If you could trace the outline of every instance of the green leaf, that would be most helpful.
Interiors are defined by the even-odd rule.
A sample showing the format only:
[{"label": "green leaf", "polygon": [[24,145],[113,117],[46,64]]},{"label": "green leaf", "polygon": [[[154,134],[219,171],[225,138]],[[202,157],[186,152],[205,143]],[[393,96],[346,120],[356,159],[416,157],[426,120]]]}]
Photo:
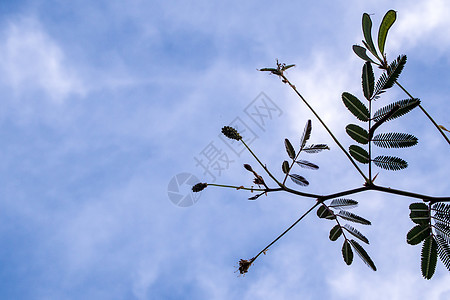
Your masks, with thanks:
[{"label": "green leaf", "polygon": [[352,48],[355,54],[362,59],[366,61],[371,61],[369,62],[376,63],[366,54],[366,50],[365,48],[358,45],[353,45]]},{"label": "green leaf", "polygon": [[376,84],[374,93],[372,98],[375,99],[383,92],[388,89],[392,87],[398,78],[404,67],[406,63],[407,59],[406,55],[401,55],[388,66],[386,71],[381,75]]},{"label": "green leaf", "polygon": [[317,211],[317,215],[319,218],[323,218],[331,220],[336,218],[333,212],[324,205],[322,204]]},{"label": "green leaf", "polygon": [[393,10],[389,10],[385,15],[383,19],[379,28],[378,37],[378,47],[380,51],[381,54],[384,55],[384,51],[386,39],[389,30],[393,23],[395,22],[396,18],[396,12]]},{"label": "green leaf", "polygon": [[360,147],[355,145],[351,145],[349,148],[349,152],[352,157],[358,161],[365,164],[369,163],[369,155],[367,151]]},{"label": "green leaf", "polygon": [[344,103],[344,104],[353,115],[360,120],[364,122],[368,121],[370,117],[369,111],[365,105],[356,97],[348,92],[344,92],[342,95],[342,99]]},{"label": "green leaf", "polygon": [[349,136],[354,140],[359,143],[363,144],[367,144],[368,142],[368,133],[366,130],[359,126],[354,124],[350,124],[346,126],[346,131]]},{"label": "green leaf", "polygon": [[297,174],[289,174],[290,177],[293,182],[301,186],[305,186],[309,185],[309,183],[304,177]]},{"label": "green leaf", "polygon": [[428,236],[430,237],[426,238],[423,244],[421,256],[421,266],[422,274],[425,279],[431,279],[434,274],[436,266],[437,260],[437,244],[435,240],[434,240],[432,236]]},{"label": "green leaf", "polygon": [[303,149],[304,152],[309,153],[317,153],[322,151],[323,150],[330,150],[330,148],[325,144],[313,144],[304,148]]},{"label": "green leaf", "polygon": [[363,33],[365,41],[365,45],[367,46],[369,51],[373,54],[378,57],[373,43],[371,31],[372,31],[372,22],[369,15],[365,12],[363,15],[362,21],[362,25]]},{"label": "green leaf", "polygon": [[429,209],[427,205],[423,203],[411,203],[409,207],[410,211],[410,215],[409,216],[414,223],[421,225],[428,225],[430,222],[430,218],[431,218]]},{"label": "green leaf", "polygon": [[299,161],[295,161],[300,167],[310,169],[316,170],[320,167],[315,164],[305,160],[297,160]]},{"label": "green leaf", "polygon": [[343,244],[342,250],[342,254],[345,262],[347,265],[351,265],[353,260],[353,253],[350,245],[347,239],[346,239]]},{"label": "green leaf", "polygon": [[335,199],[327,206],[330,207],[336,208],[338,207],[344,209],[355,208],[358,204],[358,202],[354,200],[350,199],[347,199],[341,198],[339,199]]},{"label": "green leaf", "polygon": [[283,173],[288,174],[290,169],[290,167],[288,161],[283,161],[282,167]]},{"label": "green leaf", "polygon": [[369,244],[369,242],[368,240],[363,234],[353,227],[347,224],[345,224],[344,227],[348,232],[356,237],[362,241],[367,244]]},{"label": "green leaf", "polygon": [[377,135],[372,139],[372,140],[376,146],[387,148],[404,148],[413,146],[417,144],[418,143],[418,139],[414,136],[410,134],[404,133],[382,133]]},{"label": "green leaf", "polygon": [[420,100],[416,98],[413,99],[410,99],[402,100],[392,103],[378,110],[374,113],[374,121],[377,122],[380,120],[388,113],[392,110],[394,106],[398,105],[401,107],[390,117],[385,121],[389,121],[404,115],[409,112],[420,104]]},{"label": "green leaf", "polygon": [[329,239],[332,241],[336,241],[342,234],[342,230],[340,225],[336,225],[330,230]]},{"label": "green leaf", "polygon": [[371,269],[375,271],[377,270],[375,265],[371,258],[370,257],[361,245],[354,240],[350,240],[350,242],[353,247],[356,251],[357,253],[360,257]]},{"label": "green leaf", "polygon": [[381,168],[388,170],[392,170],[394,171],[404,169],[408,166],[407,162],[402,159],[397,157],[387,156],[377,156],[373,161],[375,165]]},{"label": "green leaf", "polygon": [[305,126],[304,132],[303,133],[301,139],[300,149],[303,150],[303,147],[304,149],[306,143],[310,137],[311,136],[312,126],[311,120],[308,120]]},{"label": "green leaf", "polygon": [[295,156],[295,151],[292,145],[288,139],[286,137],[285,142],[285,147],[289,157],[292,159],[294,159],[296,155]]},{"label": "green leaf", "polygon": [[417,225],[411,229],[407,234],[407,243],[411,245],[416,245],[420,243],[431,234],[431,230],[429,226],[423,225]]},{"label": "green leaf", "polygon": [[362,76],[362,83],[363,93],[366,99],[370,101],[371,100],[374,89],[374,75],[372,67],[370,62],[366,62],[363,67]]},{"label": "green leaf", "polygon": [[438,254],[440,259],[445,266],[450,272],[450,248],[448,243],[442,236],[438,235],[437,234],[436,239],[438,247]]},{"label": "green leaf", "polygon": [[371,225],[371,222],[368,220],[364,218],[350,212],[341,210],[336,215],[344,219],[352,222],[359,223],[365,225]]}]

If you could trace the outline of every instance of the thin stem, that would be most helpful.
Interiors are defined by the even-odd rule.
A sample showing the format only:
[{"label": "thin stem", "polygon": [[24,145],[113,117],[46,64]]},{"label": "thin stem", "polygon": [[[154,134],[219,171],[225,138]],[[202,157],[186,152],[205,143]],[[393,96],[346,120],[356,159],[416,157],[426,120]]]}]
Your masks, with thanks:
[{"label": "thin stem", "polygon": [[[450,146],[450,140],[439,126],[434,120],[423,107],[420,103],[419,106],[420,108],[423,112],[433,124],[436,128],[441,134]],[[412,99],[414,99],[414,97],[400,84],[397,80],[395,83]]]},{"label": "thin stem", "polygon": [[281,187],[285,186],[279,182],[271,173],[266,167],[266,166],[262,164],[262,163],[249,147],[247,145],[244,141],[245,140],[241,139],[240,140],[243,144],[257,161],[270,177]]},{"label": "thin stem", "polygon": [[341,149],[345,154],[357,170],[365,180],[367,182],[369,182],[369,180],[358,166],[356,163],[345,149],[340,143],[328,127],[320,117],[299,92],[293,84],[286,78],[284,74],[280,75],[284,82],[288,83],[289,85],[295,92],[305,104],[312,112],[324,127],[335,142]]},{"label": "thin stem", "polygon": [[254,257],[251,259],[250,263],[252,263],[263,253],[270,247],[275,243],[288,232],[295,226],[307,215],[316,207],[321,203],[319,202],[317,202],[307,211],[298,219],[288,228],[281,234],[275,239],[270,243]]},{"label": "thin stem", "polygon": [[279,188],[272,189],[268,188],[264,189],[258,188],[249,187],[239,186],[227,185],[219,184],[209,183],[206,185],[211,186],[222,187],[229,188],[233,188],[239,190],[243,189],[241,190],[258,191],[264,191],[269,192],[276,191],[280,191],[283,189]]}]

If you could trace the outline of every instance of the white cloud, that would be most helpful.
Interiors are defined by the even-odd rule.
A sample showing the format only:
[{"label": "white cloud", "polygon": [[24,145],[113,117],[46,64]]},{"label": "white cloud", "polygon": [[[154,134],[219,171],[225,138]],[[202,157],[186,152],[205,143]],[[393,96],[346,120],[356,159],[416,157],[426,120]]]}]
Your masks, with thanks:
[{"label": "white cloud", "polygon": [[86,92],[83,83],[71,66],[60,46],[45,32],[40,23],[32,19],[21,19],[9,24],[1,35],[0,48],[0,69],[2,72],[0,79],[4,84],[11,87],[16,95],[22,95],[29,91],[42,91],[52,100],[56,102],[61,102],[67,97],[72,94],[82,95]]}]

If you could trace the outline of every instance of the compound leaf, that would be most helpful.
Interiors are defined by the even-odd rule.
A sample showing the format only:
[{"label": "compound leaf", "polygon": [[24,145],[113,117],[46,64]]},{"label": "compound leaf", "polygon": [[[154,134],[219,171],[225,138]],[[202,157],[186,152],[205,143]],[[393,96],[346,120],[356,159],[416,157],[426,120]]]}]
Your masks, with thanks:
[{"label": "compound leaf", "polygon": [[434,274],[436,266],[437,260],[437,244],[435,240],[434,241],[433,236],[428,236],[430,237],[426,238],[423,244],[421,256],[421,266],[422,274],[425,279],[431,279]]},{"label": "compound leaf", "polygon": [[310,169],[316,170],[320,167],[315,164],[305,160],[297,160],[299,161],[295,161],[300,167]]},{"label": "compound leaf", "polygon": [[375,271],[377,270],[375,265],[371,258],[370,257],[361,245],[354,240],[353,239],[349,241],[353,247],[356,251],[360,257],[371,269]]},{"label": "compound leaf", "polygon": [[376,146],[380,147],[389,148],[404,148],[413,146],[417,144],[418,143],[418,139],[414,136],[410,134],[404,133],[383,133],[376,135],[372,140]]},{"label": "compound leaf", "polygon": [[374,113],[374,121],[377,122],[380,120],[388,113],[392,110],[394,106],[399,105],[400,107],[393,115],[389,117],[386,121],[389,121],[404,115],[409,112],[420,104],[420,100],[417,98],[413,98],[415,99],[410,99],[402,100],[392,103],[386,106],[381,108]]},{"label": "compound leaf", "polygon": [[372,31],[372,22],[370,16],[366,13],[364,13],[362,19],[362,26],[365,43],[364,43],[367,47],[370,52],[376,56],[377,56],[375,48],[373,43],[371,31]]},{"label": "compound leaf", "polygon": [[336,199],[332,200],[330,204],[327,206],[336,208],[338,207],[343,209],[348,208],[353,208],[357,206],[358,204],[358,202],[354,200],[350,199],[349,199],[339,198],[341,199]]},{"label": "compound leaf", "polygon": [[368,61],[364,64],[362,74],[362,83],[363,93],[365,98],[370,101],[371,100],[374,89],[374,75],[372,67],[370,62]]},{"label": "compound leaf", "polygon": [[398,78],[403,69],[407,59],[406,55],[401,55],[388,66],[386,71],[381,75],[376,84],[374,93],[372,98],[374,99],[380,94],[386,90],[392,87]]},{"label": "compound leaf", "polygon": [[317,211],[317,216],[320,218],[330,219],[329,220],[335,219],[335,216],[333,212],[328,208],[324,205],[322,204]]},{"label": "compound leaf", "polygon": [[311,136],[312,126],[311,120],[308,120],[305,126],[304,132],[303,132],[301,140],[301,144],[300,149],[303,149],[306,143],[310,137]]},{"label": "compound leaf", "polygon": [[429,209],[427,205],[423,203],[411,203],[409,207],[410,211],[410,215],[409,216],[414,223],[421,225],[428,225],[430,222],[430,218],[431,218]]},{"label": "compound leaf", "polygon": [[369,163],[369,155],[367,151],[360,147],[355,145],[351,145],[349,148],[349,152],[352,157],[358,161],[365,164]]},{"label": "compound leaf", "polygon": [[365,225],[371,225],[371,222],[368,220],[364,218],[350,212],[341,210],[336,215],[344,219],[352,222],[359,223]]},{"label": "compound leaf", "polygon": [[417,225],[411,229],[407,234],[407,243],[411,245],[416,245],[420,243],[425,239],[430,236],[431,232],[431,230],[429,226],[425,225]]},{"label": "compound leaf", "polygon": [[336,241],[342,234],[342,229],[340,225],[336,225],[330,230],[329,239],[332,241]]},{"label": "compound leaf", "polygon": [[304,177],[297,174],[289,174],[290,177],[293,182],[301,186],[308,186],[309,184],[309,183]]},{"label": "compound leaf", "polygon": [[325,144],[313,144],[304,148],[303,149],[304,152],[309,153],[317,153],[323,150],[330,150],[330,148]]},{"label": "compound leaf", "polygon": [[351,264],[353,260],[353,253],[350,244],[347,239],[346,239],[343,244],[342,250],[342,254],[345,262],[347,265],[351,265]]},{"label": "compound leaf", "polygon": [[283,161],[282,167],[283,173],[288,174],[290,170],[290,167],[288,161]]},{"label": "compound leaf", "polygon": [[366,50],[365,48],[358,45],[353,45],[352,48],[355,54],[362,59],[369,62],[376,63],[367,55]]},{"label": "compound leaf", "polygon": [[344,227],[347,231],[362,241],[367,244],[369,244],[369,241],[363,234],[353,227],[347,224],[345,224]]},{"label": "compound leaf", "polygon": [[289,157],[292,159],[296,158],[295,157],[295,151],[292,145],[288,139],[286,137],[285,142],[285,147]]},{"label": "compound leaf", "polygon": [[402,159],[397,157],[387,156],[377,156],[373,161],[375,165],[381,168],[388,170],[392,170],[394,171],[404,169],[408,166],[407,162]]},{"label": "compound leaf", "polygon": [[386,39],[389,30],[393,23],[395,22],[396,18],[396,12],[393,10],[389,10],[385,15],[383,19],[379,28],[378,37],[378,48],[380,51],[381,55],[384,55],[384,51]]},{"label": "compound leaf", "polygon": [[450,248],[448,242],[439,235],[436,235],[436,239],[438,247],[438,254],[440,259],[445,266],[450,272]]},{"label": "compound leaf", "polygon": [[363,144],[367,144],[368,142],[368,131],[363,128],[357,125],[353,124],[350,124],[346,126],[346,131],[349,136],[354,140],[359,143]]},{"label": "compound leaf", "polygon": [[364,122],[368,121],[370,117],[369,111],[365,105],[356,97],[348,92],[344,92],[342,95],[342,99],[344,103],[344,104],[353,115],[358,119]]}]

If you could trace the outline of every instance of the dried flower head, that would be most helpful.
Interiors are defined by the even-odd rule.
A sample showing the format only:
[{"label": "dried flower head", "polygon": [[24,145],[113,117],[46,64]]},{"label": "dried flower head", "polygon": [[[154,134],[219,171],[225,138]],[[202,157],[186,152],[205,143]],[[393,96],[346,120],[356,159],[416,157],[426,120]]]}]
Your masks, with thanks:
[{"label": "dried flower head", "polygon": [[239,273],[243,275],[248,272],[249,267],[251,266],[252,262],[251,260],[247,260],[241,259],[239,262],[239,270],[238,268]]},{"label": "dried flower head", "polygon": [[192,187],[192,191],[195,192],[199,192],[206,188],[207,187],[207,183],[198,183],[196,184]]},{"label": "dried flower head", "polygon": [[222,129],[222,133],[227,137],[231,139],[240,140],[242,139],[241,135],[239,134],[235,128],[228,126],[224,126]]},{"label": "dried flower head", "polygon": [[265,185],[265,183],[262,177],[261,176],[256,174],[256,176],[253,182],[258,185]]},{"label": "dried flower head", "polygon": [[252,172],[253,172],[253,171],[252,167],[248,164],[244,164],[244,168],[249,171]]}]

